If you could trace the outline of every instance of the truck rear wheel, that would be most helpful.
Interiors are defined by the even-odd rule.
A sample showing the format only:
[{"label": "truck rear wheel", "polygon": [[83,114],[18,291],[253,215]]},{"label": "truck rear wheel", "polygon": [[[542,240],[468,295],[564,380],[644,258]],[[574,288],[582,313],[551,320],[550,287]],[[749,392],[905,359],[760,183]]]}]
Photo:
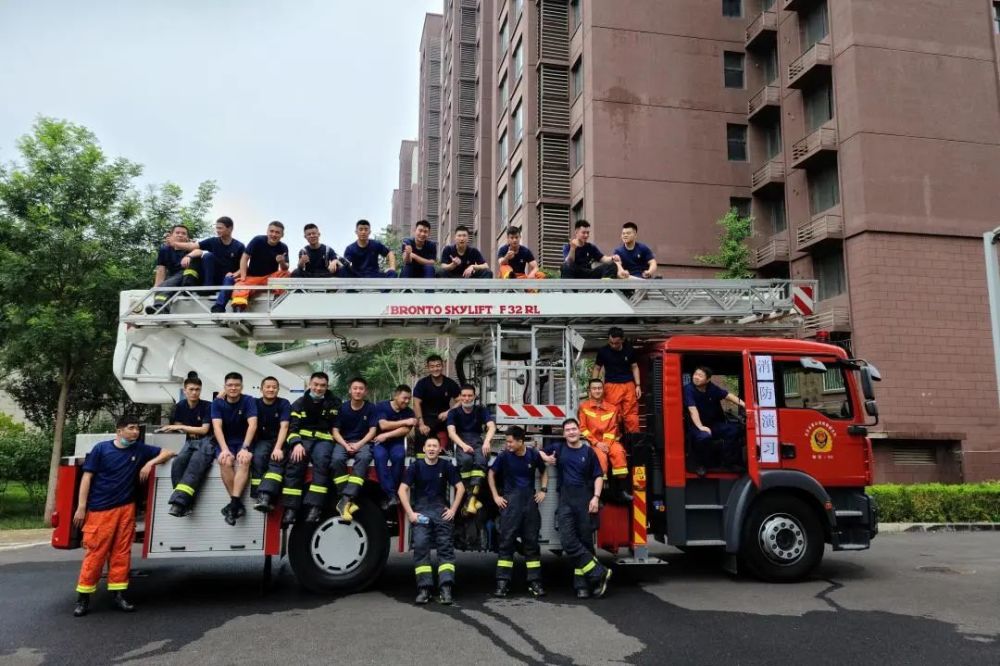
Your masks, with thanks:
[{"label": "truck rear wheel", "polygon": [[752,506],[744,524],[740,552],[740,560],[755,577],[771,582],[792,582],[803,580],[821,561],[825,546],[822,527],[816,513],[801,499],[788,495],[766,495]]},{"label": "truck rear wheel", "polygon": [[337,515],[327,515],[317,524],[297,523],[289,535],[288,554],[290,565],[301,585],[313,592],[354,592],[365,588],[377,579],[385,565],[389,550],[389,535],[383,514],[369,498],[359,498],[357,502],[360,508],[355,512],[351,522],[346,522]]}]

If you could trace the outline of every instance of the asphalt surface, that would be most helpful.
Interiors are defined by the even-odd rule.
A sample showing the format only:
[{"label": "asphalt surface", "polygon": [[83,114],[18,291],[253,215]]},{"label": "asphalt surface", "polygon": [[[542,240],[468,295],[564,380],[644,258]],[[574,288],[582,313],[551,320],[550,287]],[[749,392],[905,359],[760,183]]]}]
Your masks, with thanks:
[{"label": "asphalt surface", "polygon": [[662,663],[747,664],[767,663],[1000,664],[1000,532],[881,535],[870,552],[828,554],[813,580],[793,585],[771,585],[727,575],[714,564],[663,548],[668,565],[639,572],[617,571],[606,599],[577,602],[570,587],[571,568],[551,555],[542,560],[550,594],[538,602],[519,596],[500,601],[491,599],[494,557],[463,555],[458,562],[457,604],[414,607],[411,559],[394,554],[379,584],[367,592],[340,598],[321,597],[299,589],[286,565],[277,571],[271,590],[262,595],[260,558],[133,561],[139,569],[128,595],[140,610],[130,615],[111,610],[102,584],[89,616],[77,620],[71,616],[80,552],[57,552],[45,546],[0,551],[0,664],[306,664],[565,664]]}]

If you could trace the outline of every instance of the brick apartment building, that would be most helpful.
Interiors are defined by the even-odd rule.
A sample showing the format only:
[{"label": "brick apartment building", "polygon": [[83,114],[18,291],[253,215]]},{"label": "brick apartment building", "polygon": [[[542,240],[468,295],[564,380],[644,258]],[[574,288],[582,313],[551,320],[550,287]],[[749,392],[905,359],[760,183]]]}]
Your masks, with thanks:
[{"label": "brick apartment building", "polygon": [[432,238],[436,236],[439,224],[440,172],[441,146],[440,138],[441,124],[441,32],[443,24],[443,15],[430,13],[425,15],[420,44],[418,143],[418,180],[416,194],[416,219],[425,219],[431,224]]},{"label": "brick apartment building", "polygon": [[416,219],[414,200],[417,195],[418,171],[418,160],[419,156],[417,142],[410,140],[403,140],[400,145],[398,187],[393,191],[391,210],[391,227],[398,236],[408,235]]}]

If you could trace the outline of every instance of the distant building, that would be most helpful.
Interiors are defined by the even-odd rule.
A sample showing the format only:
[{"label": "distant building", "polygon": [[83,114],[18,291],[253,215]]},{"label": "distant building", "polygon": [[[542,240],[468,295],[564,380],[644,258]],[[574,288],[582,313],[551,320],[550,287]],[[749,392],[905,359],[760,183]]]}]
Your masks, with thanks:
[{"label": "distant building", "polygon": [[417,142],[412,140],[403,140],[400,145],[398,187],[393,191],[392,202],[391,225],[397,235],[404,236],[409,234],[416,219],[415,214],[414,198],[416,194],[418,170],[418,161],[419,155]]}]

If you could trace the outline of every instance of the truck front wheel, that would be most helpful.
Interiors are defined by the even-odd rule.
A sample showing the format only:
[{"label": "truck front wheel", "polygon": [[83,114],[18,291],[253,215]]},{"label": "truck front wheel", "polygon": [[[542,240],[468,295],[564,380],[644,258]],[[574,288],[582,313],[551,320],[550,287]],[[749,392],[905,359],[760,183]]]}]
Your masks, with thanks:
[{"label": "truck front wheel", "polygon": [[802,580],[821,562],[825,547],[822,527],[815,512],[801,499],[788,495],[766,495],[753,504],[744,524],[739,559],[754,576],[769,582],[792,582]]},{"label": "truck front wheel", "polygon": [[310,591],[324,593],[358,591],[373,583],[381,573],[387,560],[389,548],[389,535],[383,514],[369,498],[358,498],[359,508],[354,514],[352,522],[346,522],[337,515],[329,514],[317,524],[299,522],[291,530],[288,545],[289,563],[299,582]]}]

